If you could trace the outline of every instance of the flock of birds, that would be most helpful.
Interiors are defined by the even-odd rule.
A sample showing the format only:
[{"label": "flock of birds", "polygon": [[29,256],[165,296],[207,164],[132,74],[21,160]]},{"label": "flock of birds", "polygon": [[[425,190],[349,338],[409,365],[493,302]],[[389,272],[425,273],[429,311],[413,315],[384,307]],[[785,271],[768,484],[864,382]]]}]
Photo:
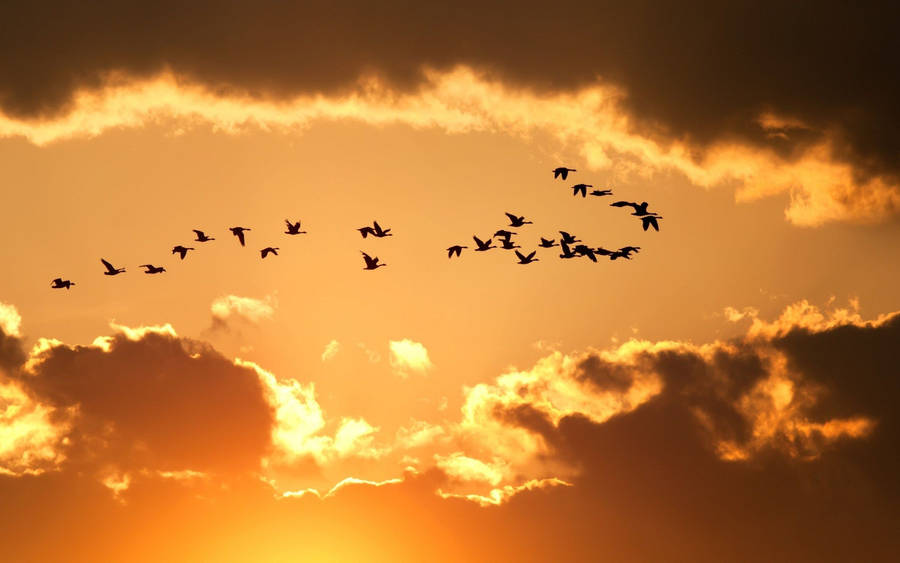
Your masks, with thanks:
[{"label": "flock of birds", "polygon": [[[558,245],[555,239],[540,238],[539,248],[559,247],[562,253],[558,256],[563,259],[586,257],[594,263],[599,255],[614,260],[621,258],[631,259],[631,254],[640,252],[640,247],[627,246],[614,250],[589,246],[566,231],[559,231],[561,236]],[[476,245],[474,252],[482,252],[497,248],[514,251],[519,263],[525,265],[538,261],[536,249],[526,255],[519,251],[522,247],[514,242],[512,237],[518,233],[501,228],[485,240],[472,236]],[[660,214],[648,211],[648,202],[617,201],[609,204],[614,207],[632,207],[635,211],[630,214],[641,219],[643,230],[653,229],[659,231]],[[384,229],[375,220],[372,225],[357,228],[363,239],[368,237],[381,238],[393,236],[390,228]],[[364,261],[364,270],[375,270],[387,264],[361,250]],[[506,212],[509,222],[508,227],[518,228],[534,223],[521,216]],[[290,236],[308,233],[301,230],[301,222],[285,219],[286,229],[283,233]],[[126,268],[118,268],[102,257],[101,262],[105,268],[104,275],[115,276],[126,272]],[[242,247],[246,246],[245,234],[250,228],[238,226],[229,228]],[[59,277],[52,280],[51,287],[57,289],[69,289],[76,284],[70,280]],[[566,180],[570,172],[578,172],[574,168],[558,167],[553,170],[554,179]],[[587,197],[587,188],[594,188],[591,184],[578,183],[572,186],[574,196]],[[164,267],[151,264],[141,264],[145,274],[152,275],[167,272]],[[194,248],[176,244],[171,252],[178,255],[182,261]],[[454,245],[447,248],[448,258],[461,256],[462,251],[470,247],[462,245]],[[204,243],[216,240],[201,230],[192,229],[196,236],[194,242]],[[262,260],[271,255],[278,256],[279,247],[268,246],[259,250]],[[612,189],[593,189],[589,195],[600,197],[612,195]],[[494,237],[499,238],[500,246],[493,246]]]}]

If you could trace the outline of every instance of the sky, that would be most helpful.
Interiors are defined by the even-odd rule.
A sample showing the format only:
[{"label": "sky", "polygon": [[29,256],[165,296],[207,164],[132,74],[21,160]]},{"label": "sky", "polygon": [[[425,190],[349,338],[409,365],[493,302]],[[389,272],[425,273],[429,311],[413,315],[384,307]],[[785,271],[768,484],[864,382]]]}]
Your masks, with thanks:
[{"label": "sky", "polygon": [[[292,2],[21,4],[0,21],[0,216],[7,238],[0,254],[0,492],[4,551],[15,561],[804,561],[889,560],[899,548],[898,371],[900,364],[900,127],[896,34],[877,5],[750,3],[557,2],[551,11],[544,5]],[[538,248],[540,237],[559,239],[564,230],[595,248],[641,247],[630,259],[560,259],[560,248]],[[520,266],[511,250],[474,251],[473,235],[485,239],[504,227],[537,262]],[[647,230],[618,200],[648,203],[661,228]],[[613,191],[613,196],[572,196],[578,182]],[[358,229],[377,221],[391,236],[362,238]],[[300,221],[307,234],[285,235],[285,220]],[[367,272],[361,251],[388,266]],[[227,229],[248,226],[244,248]],[[105,277],[101,257],[126,272]],[[195,248],[182,260],[170,250],[178,244]],[[533,222],[509,228],[506,212]],[[50,287],[54,277],[75,282],[69,290]],[[575,169],[565,181],[551,172],[560,165]],[[138,266],[150,263],[167,271],[149,276]],[[459,257],[447,258],[448,246],[467,245]],[[194,228],[216,240],[194,241]]]}]

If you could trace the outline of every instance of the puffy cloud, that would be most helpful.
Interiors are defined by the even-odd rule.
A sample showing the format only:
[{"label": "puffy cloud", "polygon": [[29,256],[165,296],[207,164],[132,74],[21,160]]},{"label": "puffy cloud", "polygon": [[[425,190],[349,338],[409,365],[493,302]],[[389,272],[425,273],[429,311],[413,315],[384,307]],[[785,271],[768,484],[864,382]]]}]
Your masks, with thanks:
[{"label": "puffy cloud", "polygon": [[321,355],[321,360],[325,362],[330,360],[336,356],[340,349],[340,344],[337,340],[333,339],[327,343]]},{"label": "puffy cloud", "polygon": [[277,300],[272,296],[267,296],[262,299],[232,295],[226,295],[217,298],[213,301],[210,308],[213,320],[213,328],[226,328],[230,322],[236,319],[247,323],[256,324],[264,320],[270,320],[274,315],[277,305]]},{"label": "puffy cloud", "polygon": [[10,337],[21,337],[20,330],[22,320],[17,308],[14,306],[0,302],[0,330],[2,330],[4,334]]},{"label": "puffy cloud", "polygon": [[389,347],[391,355],[390,362],[396,373],[406,377],[412,372],[423,374],[433,367],[426,348],[423,344],[407,339],[403,339],[398,341],[389,341]]}]

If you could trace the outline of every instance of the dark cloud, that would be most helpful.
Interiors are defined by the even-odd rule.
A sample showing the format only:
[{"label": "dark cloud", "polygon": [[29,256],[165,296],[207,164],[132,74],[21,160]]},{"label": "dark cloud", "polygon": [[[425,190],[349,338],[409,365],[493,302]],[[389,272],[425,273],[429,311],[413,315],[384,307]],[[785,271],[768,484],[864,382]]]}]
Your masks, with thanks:
[{"label": "dark cloud", "polygon": [[[167,68],[218,91],[277,97],[304,92],[334,92],[352,88],[362,73],[377,72],[398,87],[413,88],[421,81],[423,64],[442,70],[463,62],[520,85],[539,90],[576,88],[601,78],[626,87],[629,105],[645,128],[701,144],[734,137],[772,146],[787,154],[826,131],[835,138],[838,157],[853,162],[859,174],[898,172],[900,159],[898,39],[894,19],[880,4],[861,5],[835,1],[792,3],[744,0],[736,2],[576,2],[497,4],[480,2],[428,3],[400,2],[158,2],[22,3],[6,9],[0,25],[0,106],[9,114],[27,118],[64,111],[74,88],[99,85],[107,70],[145,77]],[[787,130],[788,139],[768,136],[754,121],[763,110],[802,120],[810,127]]]}]

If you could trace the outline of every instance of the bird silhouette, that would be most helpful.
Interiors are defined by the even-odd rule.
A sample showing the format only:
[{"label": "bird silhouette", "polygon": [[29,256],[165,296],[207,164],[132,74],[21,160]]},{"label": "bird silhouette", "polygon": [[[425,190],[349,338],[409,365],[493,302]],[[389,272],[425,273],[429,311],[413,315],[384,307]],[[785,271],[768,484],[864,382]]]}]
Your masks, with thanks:
[{"label": "bird silhouette", "polygon": [[515,253],[519,260],[518,264],[527,264],[540,260],[534,257],[537,251],[532,251],[529,255],[525,256],[516,249]]},{"label": "bird silhouette", "polygon": [[556,246],[557,246],[554,240],[555,239],[546,239],[540,236],[541,240],[539,246],[543,248],[550,248]]},{"label": "bird silhouette", "polygon": [[581,242],[581,241],[568,233],[564,231],[559,231],[562,237],[561,242],[565,242],[567,244],[573,244],[577,242]]},{"label": "bird silhouette", "polygon": [[380,267],[388,265],[381,262],[379,265],[379,258],[370,256],[366,253],[361,251],[365,261],[366,265],[364,268],[366,270],[374,270]]},{"label": "bird silhouette", "polygon": [[509,218],[511,227],[520,227],[526,224],[534,224],[530,221],[525,221],[525,216],[517,216],[507,212],[504,214]]},{"label": "bird silhouette", "polygon": [[495,247],[492,244],[492,238],[489,238],[486,242],[481,240],[477,236],[473,236],[473,239],[478,247],[474,251],[485,251]]},{"label": "bird silhouette", "polygon": [[391,228],[386,229],[382,229],[380,225],[375,221],[373,221],[373,230],[370,234],[376,237],[380,238],[388,236],[393,236],[390,234]]},{"label": "bird silhouette", "polygon": [[252,229],[240,227],[233,227],[229,229],[238,239],[241,245],[241,246],[245,246],[245,239],[244,232]]},{"label": "bird silhouette", "polygon": [[613,195],[612,190],[610,189],[604,189],[602,190],[594,190],[590,192],[590,195],[595,196],[604,196]]},{"label": "bird silhouette", "polygon": [[469,248],[466,246],[459,245],[455,245],[447,248],[448,254],[448,258],[452,258],[454,254],[458,257],[461,255],[462,248],[463,249]]},{"label": "bird silhouette", "polygon": [[181,260],[184,260],[186,255],[190,251],[195,249],[191,247],[186,247],[179,245],[172,248],[172,254],[179,253]]},{"label": "bird silhouette", "polygon": [[619,258],[624,258],[629,260],[631,259],[629,254],[621,252],[622,251],[615,251],[609,254],[609,259],[611,260],[615,260]]},{"label": "bird silhouette", "polygon": [[577,184],[572,186],[573,192],[573,196],[577,196],[580,191],[583,198],[586,197],[586,189],[589,187],[593,187],[592,185],[584,184]]},{"label": "bird silhouette", "polygon": [[212,237],[208,237],[202,230],[193,229],[193,231],[196,235],[195,241],[200,242],[207,242],[216,239]]},{"label": "bird silhouette", "polygon": [[374,232],[373,228],[368,226],[360,228],[357,229],[361,234],[363,238],[366,238],[368,234],[373,234]]},{"label": "bird silhouette", "polygon": [[560,244],[563,254],[558,255],[560,258],[567,259],[575,258],[577,255],[570,250],[569,245],[565,242],[561,240]]},{"label": "bird silhouette", "polygon": [[513,232],[501,229],[501,230],[496,231],[493,236],[496,237],[501,237],[507,240],[508,240],[517,233]]},{"label": "bird silhouette", "polygon": [[300,231],[301,223],[299,220],[295,223],[293,223],[289,220],[285,219],[285,222],[288,230],[284,234],[292,235],[303,234],[307,234],[307,231]]},{"label": "bird silhouette", "polygon": [[277,256],[279,248],[277,247],[267,247],[260,250],[261,256],[264,260],[266,258],[269,253],[273,254]]},{"label": "bird silhouette", "polygon": [[515,244],[509,239],[504,239],[502,242],[502,246],[501,248],[508,250],[512,249],[521,248],[521,246]]},{"label": "bird silhouette", "polygon": [[55,278],[52,282],[51,287],[59,289],[60,288],[64,288],[68,290],[73,285],[75,285],[75,283],[68,280],[64,280],[60,278]]},{"label": "bird silhouette", "polygon": [[640,251],[640,247],[630,246],[619,248],[618,252],[622,254],[624,257],[628,257],[632,253],[637,253]]},{"label": "bird silhouette", "polygon": [[607,256],[611,255],[614,251],[609,250],[602,247],[598,247],[595,249],[593,249],[593,251],[596,255]]},{"label": "bird silhouette", "polygon": [[655,215],[647,215],[641,217],[643,229],[646,232],[651,225],[656,231],[659,231],[659,226],[657,221],[663,218],[663,217],[653,214]]},{"label": "bird silhouette", "polygon": [[144,274],[156,274],[166,272],[165,267],[158,267],[151,264],[140,265],[140,267],[146,268]]},{"label": "bird silhouette", "polygon": [[624,207],[629,206],[633,207],[635,211],[631,215],[638,216],[644,216],[654,214],[647,211],[648,204],[649,203],[645,201],[640,204],[634,202],[622,201],[618,201],[611,204],[609,206],[620,207]]},{"label": "bird silhouette", "polygon": [[103,273],[106,275],[113,276],[125,272],[125,268],[116,268],[110,263],[104,259],[101,258],[101,261],[106,268],[106,272]]},{"label": "bird silhouette", "polygon": [[574,252],[582,256],[586,256],[593,262],[597,262],[596,257],[592,249],[587,246],[583,244],[581,244],[574,247]]},{"label": "bird silhouette", "polygon": [[577,169],[573,169],[564,167],[558,167],[553,170],[554,179],[560,178],[561,176],[562,180],[566,180],[569,172],[575,172]]}]

